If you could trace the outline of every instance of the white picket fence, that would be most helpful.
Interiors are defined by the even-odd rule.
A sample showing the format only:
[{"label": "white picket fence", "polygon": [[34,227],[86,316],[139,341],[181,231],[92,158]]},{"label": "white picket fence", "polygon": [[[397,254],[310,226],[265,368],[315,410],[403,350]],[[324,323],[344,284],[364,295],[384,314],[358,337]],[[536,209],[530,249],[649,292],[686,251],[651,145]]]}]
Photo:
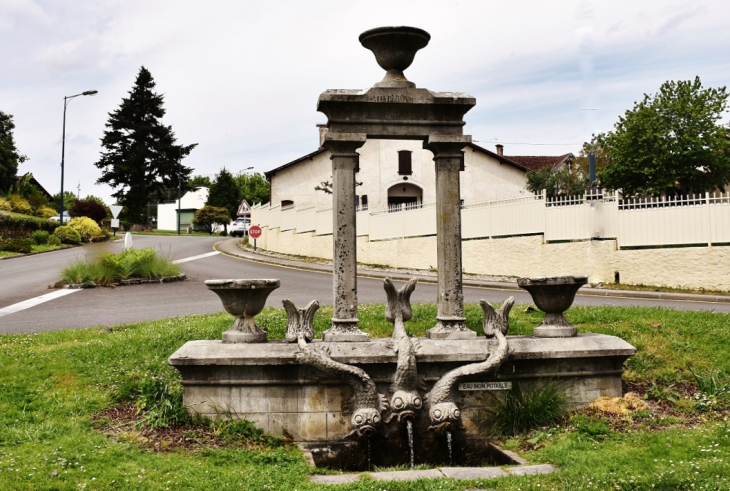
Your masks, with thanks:
[{"label": "white picket fence", "polygon": [[[600,239],[616,239],[619,247],[651,247],[671,245],[730,244],[730,193],[715,193],[677,198],[641,198],[621,199],[615,194],[603,191],[596,191],[587,195],[549,199],[542,195],[505,200],[468,204],[462,207],[462,238],[467,239],[490,238],[529,235],[543,235],[546,242]],[[367,235],[371,241],[436,235],[436,204],[419,204],[380,210],[357,210],[357,232],[359,236]],[[332,234],[333,221],[331,208],[323,209],[257,205],[252,208],[252,223],[280,231],[293,230],[297,233]]]}]

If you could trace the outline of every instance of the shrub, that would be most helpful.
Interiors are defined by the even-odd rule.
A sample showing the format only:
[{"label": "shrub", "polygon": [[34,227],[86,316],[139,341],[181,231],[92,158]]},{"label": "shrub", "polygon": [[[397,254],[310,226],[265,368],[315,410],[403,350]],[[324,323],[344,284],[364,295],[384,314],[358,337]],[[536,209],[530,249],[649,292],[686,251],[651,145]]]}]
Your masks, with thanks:
[{"label": "shrub", "polygon": [[12,207],[9,200],[5,198],[0,197],[0,210],[7,211],[12,211]]},{"label": "shrub", "polygon": [[96,222],[90,218],[86,217],[78,217],[73,219],[69,222],[68,226],[72,228],[78,232],[83,242],[88,242],[93,237],[101,235],[102,233],[100,228]]},{"label": "shrub", "polygon": [[227,236],[229,234],[224,230],[220,232],[219,235],[223,237]]},{"label": "shrub", "polygon": [[12,211],[23,214],[28,215],[32,215],[33,211],[32,207],[27,200],[18,195],[11,195],[9,199]]},{"label": "shrub", "polygon": [[61,239],[58,236],[54,235],[50,235],[47,240],[47,244],[53,246],[60,246],[62,243]]},{"label": "shrub", "polygon": [[0,214],[0,235],[6,238],[24,239],[30,237],[34,230],[45,230],[50,233],[54,231],[58,226],[58,222],[52,222],[43,218],[17,216],[11,215]]},{"label": "shrub", "polygon": [[47,231],[40,230],[36,230],[38,231],[34,231],[32,235],[32,239],[35,244],[39,245],[48,244],[49,234]]},{"label": "shrub", "polygon": [[77,200],[73,207],[69,210],[69,214],[73,217],[87,217],[98,223],[108,215],[103,205],[92,199],[86,199],[84,200]]},{"label": "shrub", "polygon": [[81,235],[74,229],[69,226],[65,225],[56,228],[53,234],[60,239],[62,243],[75,245],[81,243]]},{"label": "shrub", "polygon": [[97,262],[91,263],[83,260],[75,262],[62,271],[62,283],[88,283],[96,281],[107,282],[114,282],[121,279],[136,278],[154,278],[179,275],[180,267],[167,259],[158,256],[153,248],[137,249],[132,248],[117,254],[109,253],[105,255]]},{"label": "shrub", "polygon": [[5,251],[24,254],[31,253],[33,244],[32,240],[28,239],[10,239],[1,243],[2,245],[1,249]]},{"label": "shrub", "polygon": [[506,435],[515,435],[533,430],[553,423],[563,416],[566,410],[566,399],[562,392],[553,384],[542,385],[534,384],[521,384],[515,381],[511,390],[505,394],[504,398],[498,400],[496,407],[492,412],[492,427],[497,434]]},{"label": "shrub", "polygon": [[37,208],[35,212],[35,216],[41,217],[47,219],[56,215],[58,215],[58,212],[54,209],[50,207],[46,206],[41,206]]}]

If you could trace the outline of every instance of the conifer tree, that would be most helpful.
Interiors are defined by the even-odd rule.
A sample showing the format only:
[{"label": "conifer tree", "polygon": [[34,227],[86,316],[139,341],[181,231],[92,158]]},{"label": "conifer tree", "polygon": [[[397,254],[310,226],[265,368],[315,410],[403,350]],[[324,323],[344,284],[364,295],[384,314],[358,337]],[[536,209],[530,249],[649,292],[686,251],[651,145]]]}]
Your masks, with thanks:
[{"label": "conifer tree", "polygon": [[154,92],[155,83],[150,73],[145,67],[141,67],[133,88],[115,111],[110,113],[102,141],[103,151],[95,166],[102,170],[102,176],[97,180],[97,184],[108,184],[116,191],[112,194],[124,208],[124,218],[133,223],[147,223],[147,203],[159,201],[165,190],[177,188],[179,178],[183,186],[188,182],[193,169],[182,165],[182,161],[196,145],[178,145],[171,127],[163,124],[161,120],[165,113],[163,106],[163,96]]},{"label": "conifer tree", "polygon": [[14,140],[13,133],[15,126],[11,115],[5,113],[0,110],[0,193],[7,193],[16,182],[17,178],[16,176],[18,168],[18,164],[27,160],[27,157],[18,153]]},{"label": "conifer tree", "polygon": [[227,169],[223,168],[216,176],[209,190],[209,195],[206,204],[210,206],[225,208],[229,213],[231,217],[236,217],[241,200],[240,189],[235,179]]}]

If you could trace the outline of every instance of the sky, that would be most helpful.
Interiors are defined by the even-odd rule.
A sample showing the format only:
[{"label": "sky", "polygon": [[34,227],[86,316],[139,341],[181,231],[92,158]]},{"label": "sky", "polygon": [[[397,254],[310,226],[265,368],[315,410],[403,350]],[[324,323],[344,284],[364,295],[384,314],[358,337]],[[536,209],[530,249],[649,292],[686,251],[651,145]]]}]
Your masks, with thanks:
[{"label": "sky", "polygon": [[[102,172],[93,165],[99,158],[106,120],[132,88],[140,67],[145,65],[157,83],[156,91],[164,96],[165,124],[171,126],[180,144],[200,144],[184,162],[198,175],[214,175],[224,167],[235,174],[252,166],[255,173],[270,170],[315,150],[319,146],[316,125],[327,121],[316,109],[318,95],[328,89],[364,89],[383,79],[384,72],[358,40],[359,33],[375,27],[405,25],[427,30],[432,39],[404,74],[419,87],[432,90],[465,92],[477,98],[477,106],[465,115],[465,131],[480,146],[493,150],[496,143],[505,145],[505,155],[559,155],[578,151],[593,133],[610,131],[619,117],[646,93],[655,94],[666,80],[689,80],[699,75],[706,87],[727,86],[730,80],[730,3],[726,0],[550,0],[515,0],[508,2],[480,0],[372,0],[368,2],[271,0],[267,1],[99,0],[91,2],[52,0],[0,0],[0,110],[14,115],[16,147],[30,159],[19,167],[19,173],[31,172],[52,195],[59,191],[64,97],[98,89],[98,95],[72,99],[67,108],[64,189],[112,202],[110,186],[95,184]],[[724,114],[722,124],[730,122],[730,113]]]}]

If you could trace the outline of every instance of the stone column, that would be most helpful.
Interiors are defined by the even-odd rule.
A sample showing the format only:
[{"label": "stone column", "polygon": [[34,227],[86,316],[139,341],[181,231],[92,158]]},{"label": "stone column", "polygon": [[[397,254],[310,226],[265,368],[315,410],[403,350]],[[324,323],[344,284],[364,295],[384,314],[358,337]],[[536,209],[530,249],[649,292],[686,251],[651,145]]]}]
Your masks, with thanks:
[{"label": "stone column", "polygon": [[461,151],[472,139],[468,136],[445,136],[433,135],[424,143],[424,147],[434,153],[436,180],[437,259],[438,279],[438,312],[436,325],[427,332],[427,337],[434,339],[476,339],[476,332],[467,329],[465,325],[462,272],[460,174]]},{"label": "stone column", "polygon": [[355,168],[358,156],[356,150],[366,142],[366,134],[332,134],[328,133],[322,146],[331,152],[332,167],[333,215],[333,315],[331,328],[323,334],[323,341],[339,342],[368,341],[368,335],[358,328],[357,307],[357,254],[356,231],[355,176]]}]

